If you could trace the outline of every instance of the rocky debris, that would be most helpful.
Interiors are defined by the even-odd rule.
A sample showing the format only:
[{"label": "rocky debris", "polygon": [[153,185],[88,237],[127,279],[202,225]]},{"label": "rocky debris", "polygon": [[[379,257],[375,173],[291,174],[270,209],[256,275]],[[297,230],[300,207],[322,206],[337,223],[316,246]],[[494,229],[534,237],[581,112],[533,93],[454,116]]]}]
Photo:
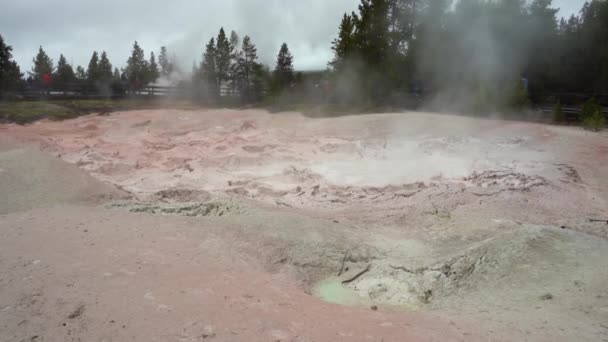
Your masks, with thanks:
[{"label": "rocky debris", "polygon": [[131,128],[142,128],[147,126],[151,124],[152,121],[151,120],[147,120],[139,123],[136,123],[131,126]]},{"label": "rocky debris", "polygon": [[540,300],[545,301],[551,300],[555,298],[554,297],[553,294],[549,293],[545,294],[540,297]]},{"label": "rocky debris", "polygon": [[[392,185],[381,187],[364,187],[342,186],[331,185],[323,186],[319,184],[309,187],[298,186],[293,191],[280,193],[285,197],[285,201],[295,206],[309,205],[315,203],[320,203],[329,204],[333,207],[338,206],[342,207],[354,204],[381,204],[381,203],[407,200],[414,197],[430,187],[422,183],[412,183],[414,184]],[[276,195],[277,191],[271,194]]]},{"label": "rocky debris", "polygon": [[108,206],[111,208],[120,208],[127,209],[131,212],[138,213],[163,214],[168,215],[179,215],[193,217],[197,217],[216,216],[220,217],[229,214],[241,215],[246,213],[245,209],[239,205],[234,203],[212,202],[208,203],[163,204],[135,203],[115,203]]},{"label": "rocky debris", "polygon": [[84,304],[80,304],[72,313],[69,314],[68,319],[75,319],[79,317],[84,313],[85,309],[85,305]]},{"label": "rocky debris", "polygon": [[273,150],[278,146],[274,145],[265,145],[261,146],[255,145],[247,145],[241,147],[245,152],[252,153],[263,153],[269,150]]},{"label": "rocky debris", "polygon": [[[518,277],[517,273],[527,269],[524,265],[533,265],[543,270],[543,265],[538,264],[538,260],[548,260],[559,263],[560,258],[564,258],[560,251],[563,247],[559,245],[566,243],[570,238],[566,231],[540,227],[533,227],[524,230],[507,233],[481,242],[470,248],[428,266],[414,267],[383,263],[381,259],[376,260],[374,268],[348,285],[352,289],[365,298],[370,298],[374,303],[390,305],[405,305],[411,307],[418,307],[433,304],[437,301],[455,295],[462,295],[468,291],[476,291],[485,287],[499,286],[508,277]],[[554,299],[554,294],[547,294],[541,297],[543,301]]]},{"label": "rocky debris", "polygon": [[491,196],[506,191],[529,191],[531,188],[549,185],[545,178],[538,176],[531,176],[520,173],[508,171],[485,171],[483,172],[475,172],[464,180],[468,186],[481,189],[484,192],[472,192],[475,194],[482,196]]},{"label": "rocky debris", "polygon": [[194,202],[208,202],[211,198],[211,194],[208,192],[203,190],[181,189],[169,189],[156,192],[155,196],[158,200],[166,202],[191,203]]},{"label": "rocky debris", "polygon": [[287,176],[291,177],[296,181],[300,183],[311,182],[318,182],[322,179],[321,175],[307,168],[298,168],[294,166],[290,166],[284,170],[283,174]]},{"label": "rocky debris", "polygon": [[565,174],[566,178],[561,180],[565,182],[578,183],[582,183],[582,180],[577,170],[573,166],[566,164],[561,163],[563,164],[556,164],[557,167],[559,171],[561,171]]},{"label": "rocky debris", "polygon": [[142,139],[142,143],[145,148],[149,150],[156,151],[166,151],[173,150],[177,145],[167,138],[166,141],[151,141],[146,139]]},{"label": "rocky debris", "polygon": [[257,126],[255,122],[250,120],[247,120],[243,122],[239,129],[241,131],[253,130],[257,129]]}]

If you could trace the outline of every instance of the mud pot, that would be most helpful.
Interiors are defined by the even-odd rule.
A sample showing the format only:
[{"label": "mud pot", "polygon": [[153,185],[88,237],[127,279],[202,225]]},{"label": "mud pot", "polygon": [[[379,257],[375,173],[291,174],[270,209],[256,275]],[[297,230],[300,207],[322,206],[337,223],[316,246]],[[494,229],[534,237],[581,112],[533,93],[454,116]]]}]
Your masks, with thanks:
[{"label": "mud pot", "polygon": [[[209,309],[198,309],[171,297],[152,311],[172,309],[192,318],[214,311],[225,319],[196,329],[190,326],[166,339],[155,337],[149,325],[150,340],[270,340],[293,341],[326,340],[414,341],[427,340],[475,340],[608,341],[608,134],[594,134],[575,128],[427,113],[399,113],[312,119],[297,113],[270,113],[253,110],[156,110],[94,115],[63,122],[40,122],[28,126],[2,125],[0,179],[15,196],[7,196],[0,204],[6,243],[15,243],[0,250],[3,270],[11,268],[0,287],[26,297],[14,277],[33,277],[18,266],[29,264],[15,256],[35,248],[37,237],[22,233],[24,215],[49,230],[43,236],[66,246],[81,240],[57,236],[38,214],[71,221],[100,219],[93,244],[107,245],[105,251],[127,263],[137,260],[144,265],[176,265],[176,270],[146,274],[122,267],[123,285],[144,291],[144,303],[158,300],[145,284],[158,283],[162,291],[178,290],[181,278],[190,286],[206,286],[215,294],[198,300]],[[110,303],[95,308],[97,316],[70,333],[103,340],[95,319],[115,309]],[[41,280],[21,313],[36,309],[44,317],[49,305],[36,306],[55,290]],[[7,295],[0,295],[3,321],[17,322],[15,305]],[[73,306],[67,320],[78,320],[92,304],[77,296],[86,306]],[[89,293],[108,289],[81,275],[63,270],[77,281],[90,282]],[[40,318],[34,327],[52,337],[64,336]],[[58,246],[45,246],[46,257],[59,263],[67,252],[58,252]],[[159,319],[134,302],[133,309],[160,327]],[[247,291],[235,306],[218,303],[241,291]],[[141,329],[109,334],[116,340],[141,333]],[[192,272],[206,273],[203,285],[193,285]],[[22,335],[23,326],[4,326],[15,337]],[[252,308],[265,300],[291,304]],[[77,247],[79,257],[87,258],[91,247]],[[116,289],[116,296],[101,298],[110,302],[127,294]],[[248,318],[229,318],[238,307]],[[222,265],[199,270],[191,263]],[[165,323],[178,330],[174,315]],[[230,285],[217,282],[232,273]],[[197,252],[189,256],[189,244],[197,244]],[[161,240],[162,246],[140,246]],[[33,193],[41,187],[46,194]]]}]

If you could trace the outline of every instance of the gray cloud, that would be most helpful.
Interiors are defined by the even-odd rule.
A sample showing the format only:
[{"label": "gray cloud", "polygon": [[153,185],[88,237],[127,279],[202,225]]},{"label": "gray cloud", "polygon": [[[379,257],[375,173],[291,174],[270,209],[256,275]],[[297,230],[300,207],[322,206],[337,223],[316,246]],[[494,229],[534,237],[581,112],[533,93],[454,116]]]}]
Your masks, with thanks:
[{"label": "gray cloud", "polygon": [[[122,67],[129,55],[133,41],[137,39],[148,55],[151,50],[158,52],[160,46],[165,45],[179,57],[180,64],[188,70],[194,61],[199,61],[206,43],[222,26],[229,32],[234,29],[242,36],[249,35],[257,46],[261,61],[271,65],[282,42],[287,42],[295,57],[296,68],[303,70],[324,68],[331,57],[330,43],[337,34],[339,21],[344,12],[355,10],[360,0],[314,0],[302,1],[280,0],[176,0],[172,1],[148,0],[107,0],[103,1],[67,0],[54,1],[42,0],[0,0],[0,32],[8,43],[14,47],[14,57],[24,70],[31,69],[31,60],[41,44],[54,60],[62,53],[75,65],[86,66],[93,50],[106,51],[115,66]],[[581,9],[584,0],[554,0],[554,6],[563,8],[559,15],[567,16]]]}]

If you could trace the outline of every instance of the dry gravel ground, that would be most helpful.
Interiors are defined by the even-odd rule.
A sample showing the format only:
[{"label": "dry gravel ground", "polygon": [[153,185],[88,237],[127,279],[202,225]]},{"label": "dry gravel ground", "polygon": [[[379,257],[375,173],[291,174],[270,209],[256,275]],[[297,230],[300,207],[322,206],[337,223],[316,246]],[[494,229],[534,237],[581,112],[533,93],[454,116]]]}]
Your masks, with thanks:
[{"label": "dry gravel ground", "polygon": [[28,126],[0,125],[0,341],[450,341],[608,341],[608,223],[589,220],[608,218],[608,134],[591,134],[575,128],[425,113],[383,114],[312,120],[297,113],[268,114],[262,111],[198,110],[126,111],[104,116],[88,116],[62,122],[42,121]]}]

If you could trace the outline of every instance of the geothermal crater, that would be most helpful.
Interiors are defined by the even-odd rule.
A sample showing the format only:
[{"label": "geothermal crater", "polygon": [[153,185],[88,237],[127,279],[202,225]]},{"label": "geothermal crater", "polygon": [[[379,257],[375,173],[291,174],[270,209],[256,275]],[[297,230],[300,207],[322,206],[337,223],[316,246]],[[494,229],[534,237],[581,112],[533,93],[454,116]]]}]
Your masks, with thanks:
[{"label": "geothermal crater", "polygon": [[206,246],[222,258],[250,260],[267,273],[284,276],[304,291],[328,302],[401,314],[405,311],[438,312],[485,322],[489,315],[497,332],[503,326],[532,327],[540,317],[548,317],[539,336],[571,336],[558,329],[584,330],[583,337],[592,340],[603,333],[599,322],[608,320],[608,266],[608,228],[599,219],[608,216],[607,156],[608,140],[605,135],[591,135],[574,128],[427,113],[382,114],[321,119],[311,119],[297,113],[270,114],[264,111],[200,110],[191,111],[161,110],[116,113],[104,116],[88,116],[64,122],[42,122],[27,126],[4,126],[3,133],[20,141],[38,144],[42,150],[80,168],[98,180],[119,189],[123,195],[112,197],[105,210],[177,218],[194,218],[199,224],[227,227]]}]

